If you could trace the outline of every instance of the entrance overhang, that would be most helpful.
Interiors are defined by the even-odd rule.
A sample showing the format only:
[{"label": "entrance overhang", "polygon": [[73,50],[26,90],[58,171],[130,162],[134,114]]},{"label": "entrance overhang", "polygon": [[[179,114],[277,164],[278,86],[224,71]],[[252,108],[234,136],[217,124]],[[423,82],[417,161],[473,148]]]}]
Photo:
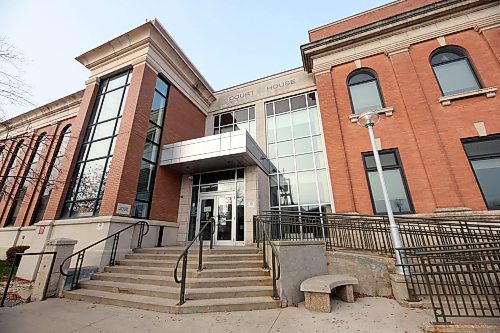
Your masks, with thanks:
[{"label": "entrance overhang", "polygon": [[268,174],[269,172],[269,161],[264,153],[249,133],[245,130],[239,130],[233,132],[218,134],[180,142],[164,145],[162,150],[160,166],[172,168],[184,174],[192,174],[217,170],[250,166],[256,165]]}]

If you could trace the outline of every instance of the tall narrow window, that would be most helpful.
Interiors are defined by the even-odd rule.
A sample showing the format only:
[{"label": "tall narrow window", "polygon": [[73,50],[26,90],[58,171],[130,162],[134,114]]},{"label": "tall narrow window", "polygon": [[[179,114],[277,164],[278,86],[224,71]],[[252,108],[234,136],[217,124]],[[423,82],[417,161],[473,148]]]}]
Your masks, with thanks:
[{"label": "tall narrow window", "polygon": [[60,167],[62,163],[71,134],[71,126],[69,125],[63,129],[54,153],[54,158],[47,174],[49,178],[46,178],[42,186],[38,200],[35,206],[34,212],[31,219],[30,224],[31,225],[42,220],[45,212],[46,207],[58,176],[60,171]]},{"label": "tall narrow window", "polygon": [[131,75],[131,69],[122,73],[102,81],[86,131],[84,139],[73,175],[61,217],[85,217],[97,215],[99,211],[100,205],[106,182],[119,129]]},{"label": "tall narrow window", "polygon": [[243,129],[248,131],[255,140],[256,138],[255,109],[255,106],[244,108],[219,114],[214,116],[214,134],[230,132]]},{"label": "tall narrow window", "polygon": [[384,107],[384,104],[377,77],[374,71],[364,68],[353,71],[348,77],[347,82],[353,113],[357,114],[361,114],[365,112],[381,109]]},{"label": "tall narrow window", "polygon": [[500,135],[495,135],[477,139],[467,139],[462,141],[466,153],[480,188],[487,207],[490,210],[496,210],[500,209]]},{"label": "tall narrow window", "polygon": [[37,166],[41,156],[42,152],[45,147],[44,142],[46,138],[46,134],[42,133],[38,137],[35,145],[27,163],[29,166],[20,180],[20,185],[17,189],[16,193],[13,199],[14,201],[7,216],[4,226],[8,226],[13,225],[18,215],[19,210],[22,204],[25,197],[28,186],[30,183],[33,184],[39,178],[36,174],[37,170]]},{"label": "tall narrow window", "polygon": [[134,216],[142,218],[149,218],[150,207],[154,184],[161,139],[169,86],[165,81],[158,77],[155,89],[146,138],[143,155],[141,163],[138,183],[136,192]]},{"label": "tall narrow window", "polygon": [[480,89],[481,85],[468,57],[463,49],[455,46],[446,46],[438,49],[433,52],[430,57],[430,63],[431,65],[443,95],[451,95],[470,91]]},{"label": "tall narrow window", "polygon": [[[397,150],[379,151],[382,168],[392,209],[395,214],[400,213],[412,213],[414,210],[406,183],[405,176]],[[387,213],[381,185],[377,171],[373,153],[364,153],[363,158],[365,169],[367,176],[374,213],[379,214]]]},{"label": "tall narrow window", "polygon": [[0,180],[0,199],[4,196],[7,185],[12,182],[16,168],[21,157],[24,140],[20,140],[17,144],[13,152],[3,175]]}]

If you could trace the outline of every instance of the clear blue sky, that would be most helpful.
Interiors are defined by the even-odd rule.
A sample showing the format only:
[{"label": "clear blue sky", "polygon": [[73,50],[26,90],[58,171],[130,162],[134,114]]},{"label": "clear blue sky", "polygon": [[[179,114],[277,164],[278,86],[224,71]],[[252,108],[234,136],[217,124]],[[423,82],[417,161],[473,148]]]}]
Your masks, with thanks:
[{"label": "clear blue sky", "polygon": [[[32,86],[32,99],[37,107],[83,88],[89,72],[73,58],[155,17],[160,21],[216,91],[221,89],[289,69],[301,66],[300,45],[308,41],[308,30],[389,2],[388,0],[358,0],[350,1],[316,0],[264,1],[260,0],[246,1],[143,0],[139,1],[127,0],[116,1],[94,0],[0,0],[0,35],[7,37],[29,60],[25,68],[25,80]],[[7,115],[12,116],[31,109],[27,107],[6,106]]]}]

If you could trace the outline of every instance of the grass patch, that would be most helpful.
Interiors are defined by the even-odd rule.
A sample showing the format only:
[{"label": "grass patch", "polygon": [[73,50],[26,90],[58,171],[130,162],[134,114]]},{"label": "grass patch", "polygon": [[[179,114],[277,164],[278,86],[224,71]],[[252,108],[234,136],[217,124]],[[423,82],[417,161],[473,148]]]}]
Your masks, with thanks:
[{"label": "grass patch", "polygon": [[0,260],[0,281],[8,280],[7,279],[10,273],[11,267],[10,263],[8,261],[4,260]]}]

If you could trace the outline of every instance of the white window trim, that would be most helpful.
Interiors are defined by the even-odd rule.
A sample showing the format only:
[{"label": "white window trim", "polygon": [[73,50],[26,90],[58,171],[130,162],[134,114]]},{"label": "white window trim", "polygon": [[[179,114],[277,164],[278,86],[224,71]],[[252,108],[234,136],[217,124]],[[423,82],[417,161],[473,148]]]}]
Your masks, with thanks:
[{"label": "white window trim", "polygon": [[496,97],[497,87],[487,87],[489,88],[484,88],[470,91],[462,93],[455,94],[439,97],[438,101],[444,106],[450,105],[453,100],[481,95],[485,95],[487,99],[488,98]]},{"label": "white window trim", "polygon": [[[393,115],[394,109],[394,107],[387,107],[375,110],[372,111],[377,113],[380,115],[385,114],[385,116],[389,117]],[[347,117],[349,117],[349,119],[352,123],[356,123],[357,122],[359,117],[362,114],[351,114]]]}]

